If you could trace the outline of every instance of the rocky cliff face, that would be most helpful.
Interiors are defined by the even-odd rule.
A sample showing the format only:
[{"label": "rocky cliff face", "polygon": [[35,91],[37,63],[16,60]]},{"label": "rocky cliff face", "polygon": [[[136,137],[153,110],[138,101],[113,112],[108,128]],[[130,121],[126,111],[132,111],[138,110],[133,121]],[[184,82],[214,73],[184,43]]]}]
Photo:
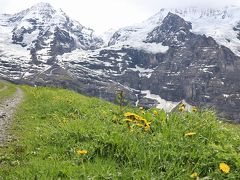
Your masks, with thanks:
[{"label": "rocky cliff face", "polygon": [[[234,39],[234,46],[223,46],[221,39],[204,35],[196,32],[195,21],[191,22],[184,19],[189,14],[200,15],[191,11],[172,11],[175,13],[168,13],[164,10],[141,24],[121,29],[115,32],[108,42],[108,46],[101,46],[103,43],[101,39],[93,35],[93,31],[72,20],[61,11],[54,10],[50,5],[43,8],[42,3],[15,15],[5,15],[1,17],[0,32],[0,44],[6,43],[0,49],[0,76],[18,82],[36,85],[51,85],[69,88],[88,95],[103,98],[114,102],[117,91],[122,90],[132,105],[155,106],[170,111],[181,101],[185,99],[189,104],[207,107],[213,107],[218,111],[220,116],[240,123],[240,110],[240,59],[236,54],[237,50],[235,45],[240,42],[236,41],[238,34],[238,22],[233,26],[231,31],[234,35],[230,42]],[[223,21],[232,15],[227,12],[222,13],[201,11],[201,20],[213,17],[219,20],[220,15]],[[7,32],[11,32],[12,37],[6,36]],[[39,18],[32,18],[37,13]],[[189,15],[188,20],[194,19]],[[9,22],[14,25],[9,26]]]},{"label": "rocky cliff face", "polygon": [[239,83],[240,77],[239,79],[240,58],[234,54],[231,50],[223,46],[217,44],[213,38],[202,35],[197,35],[190,32],[191,27],[190,23],[184,21],[183,19],[176,15],[169,13],[160,26],[155,28],[147,37],[147,41],[162,43],[168,45],[170,48],[163,58],[162,62],[151,76],[150,81],[157,85],[152,88],[148,88],[154,93],[160,92],[161,97],[172,101],[176,100],[185,99],[192,104],[213,106],[220,112],[229,112],[229,118],[239,119],[238,118],[240,114],[236,113],[239,105]]}]

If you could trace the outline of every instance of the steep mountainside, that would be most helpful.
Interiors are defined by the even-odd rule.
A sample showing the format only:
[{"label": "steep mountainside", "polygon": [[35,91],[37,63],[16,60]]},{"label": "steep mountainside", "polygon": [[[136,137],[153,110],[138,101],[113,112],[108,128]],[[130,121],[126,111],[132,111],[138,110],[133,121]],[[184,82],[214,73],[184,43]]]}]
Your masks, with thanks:
[{"label": "steep mountainside", "polygon": [[[15,74],[16,78],[35,73],[39,70],[40,72],[47,69],[56,62],[56,56],[69,52],[75,49],[81,49],[86,50],[99,48],[103,43],[102,39],[94,35],[94,31],[91,29],[83,26],[77,22],[70,19],[62,10],[55,10],[49,3],[40,3],[30,8],[13,15],[2,15],[0,18],[0,31],[1,35],[0,44],[1,44],[0,49],[2,60],[1,65],[5,64],[2,70],[2,74],[6,73],[9,77],[9,70],[11,74]],[[9,68],[13,64],[15,64],[16,68]],[[8,64],[9,60],[11,64]]]},{"label": "steep mountainside", "polygon": [[[125,41],[129,39],[145,29],[147,31],[153,28],[158,24],[162,22],[167,15],[169,11],[183,18],[187,21],[191,22],[192,26],[191,31],[194,33],[213,37],[217,42],[218,44],[223,45],[227,47],[232,50],[235,54],[240,55],[240,35],[239,37],[240,29],[240,8],[235,6],[230,6],[218,9],[195,8],[193,7],[189,8],[177,9],[162,9],[156,14],[144,22],[140,24],[128,27],[122,28],[116,32],[114,37],[110,41],[110,43],[118,41]],[[143,36],[146,32],[142,34]]]},{"label": "steep mountainside", "polygon": [[14,15],[1,15],[0,38],[0,76],[19,82],[30,83],[34,85],[52,85],[66,87],[88,95],[100,97],[115,102],[115,95],[118,90],[123,90],[128,100],[134,105],[156,106],[170,112],[181,100],[193,105],[200,105],[206,107],[215,107],[219,114],[232,120],[239,121],[240,113],[240,60],[238,47],[240,47],[239,28],[240,13],[238,13],[239,8],[233,7],[218,10],[190,8],[186,9],[163,9],[157,14],[140,24],[120,29],[113,34],[107,42],[95,36],[93,31],[72,20],[61,11],[56,11],[48,4],[40,4]]}]

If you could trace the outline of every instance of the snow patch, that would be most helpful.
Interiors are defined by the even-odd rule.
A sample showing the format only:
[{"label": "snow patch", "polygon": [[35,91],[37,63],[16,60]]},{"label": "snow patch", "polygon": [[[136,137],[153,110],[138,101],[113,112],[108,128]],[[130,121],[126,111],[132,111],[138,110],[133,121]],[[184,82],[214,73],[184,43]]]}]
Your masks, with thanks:
[{"label": "snow patch", "polygon": [[231,95],[228,94],[223,94],[224,97],[227,98]]},{"label": "snow patch", "polygon": [[154,54],[161,53],[165,53],[167,52],[169,48],[168,46],[164,46],[160,43],[144,43],[134,42],[136,43],[132,43],[131,46],[135,49],[142,50],[149,53]]},{"label": "snow patch", "polygon": [[154,69],[151,69],[147,68],[149,69],[142,68],[136,65],[135,68],[127,68],[130,70],[137,72],[139,72],[139,77],[145,77],[150,78],[152,73],[153,71],[154,73]]},{"label": "snow patch", "polygon": [[143,94],[145,94],[145,98],[156,100],[158,103],[157,108],[165,110],[167,112],[171,112],[171,110],[175,108],[179,103],[180,102],[175,102],[169,101],[162,99],[159,95],[151,94],[150,90],[145,90],[140,92]]}]

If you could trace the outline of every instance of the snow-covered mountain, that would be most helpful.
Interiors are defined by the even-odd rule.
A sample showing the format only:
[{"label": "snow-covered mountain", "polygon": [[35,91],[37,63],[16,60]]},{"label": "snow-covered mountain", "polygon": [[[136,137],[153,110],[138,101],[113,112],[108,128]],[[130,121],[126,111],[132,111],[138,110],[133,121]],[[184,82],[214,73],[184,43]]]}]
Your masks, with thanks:
[{"label": "snow-covered mountain", "polygon": [[220,9],[205,9],[197,8],[175,9],[162,9],[156,14],[142,23],[105,33],[103,38],[96,37],[93,30],[85,27],[73,20],[60,10],[55,10],[50,4],[40,3],[17,14],[0,16],[0,76],[18,82],[39,85],[54,85],[69,88],[88,95],[100,97],[115,102],[116,91],[122,90],[129,101],[132,105],[155,106],[170,111],[181,101],[185,101],[192,105],[213,106],[220,112],[221,116],[240,121],[240,90],[240,60],[239,55],[240,35],[240,7],[228,7]]},{"label": "snow-covered mountain", "polygon": [[240,7],[232,6],[222,8],[218,9],[206,8],[198,8],[194,7],[178,9],[176,8],[171,9],[167,8],[162,8],[159,12],[142,23],[127,27],[121,28],[113,35],[109,41],[109,45],[125,42],[125,44],[130,44],[137,39],[141,42],[145,40],[148,33],[161,23],[170,11],[171,12],[178,15],[183,18],[187,21],[191,22],[192,26],[191,31],[194,33],[213,37],[218,43],[227,47],[233,51],[236,55],[240,56]]},{"label": "snow-covered mountain", "polygon": [[45,63],[48,61],[53,61],[53,57],[59,54],[62,54],[66,52],[69,52],[75,49],[82,49],[86,50],[91,49],[95,49],[101,46],[103,42],[102,40],[94,35],[94,31],[91,29],[83,26],[76,21],[71,19],[61,10],[55,10],[50,4],[46,3],[38,3],[30,8],[20,12],[11,16],[2,16],[1,21],[1,28],[11,37],[6,37],[4,42],[8,43],[21,45],[23,50],[30,50],[31,54],[31,59],[36,62],[41,62]]},{"label": "snow-covered mountain", "polygon": [[[71,19],[61,10],[57,10],[47,3],[38,3],[30,8],[13,15],[0,15],[0,50],[2,62],[1,74],[15,79],[26,77],[32,74],[40,73],[50,68],[56,61],[55,56],[66,53],[76,49],[81,49],[86,50],[99,48],[103,44],[103,40],[95,35],[93,30],[82,25],[76,21]],[[14,68],[10,67],[14,64]]]}]

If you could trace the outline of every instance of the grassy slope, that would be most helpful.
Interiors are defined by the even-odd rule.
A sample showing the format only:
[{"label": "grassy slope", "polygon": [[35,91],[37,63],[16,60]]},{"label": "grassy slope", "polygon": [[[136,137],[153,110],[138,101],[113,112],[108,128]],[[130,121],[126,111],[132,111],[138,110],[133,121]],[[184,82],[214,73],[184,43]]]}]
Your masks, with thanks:
[{"label": "grassy slope", "polygon": [[16,87],[13,85],[9,83],[5,82],[4,83],[0,81],[0,89],[1,89],[5,86],[9,87],[8,88],[2,91],[0,91],[0,101],[1,101],[9,97],[16,91]]},{"label": "grassy slope", "polygon": [[[8,148],[0,149],[0,171],[1,179],[50,179],[54,178],[85,179],[85,178],[102,179],[118,178],[123,179],[131,178],[138,179],[142,178],[147,179],[153,178],[160,179],[190,179],[190,175],[194,172],[198,173],[200,177],[209,177],[217,179],[240,179],[240,137],[239,132],[236,127],[222,124],[217,121],[213,112],[207,111],[192,113],[172,113],[167,119],[164,112],[158,111],[158,115],[154,115],[153,110],[145,111],[145,114],[138,109],[125,109],[124,112],[131,111],[145,117],[148,121],[152,120],[151,130],[145,133],[141,128],[133,127],[130,131],[127,125],[123,120],[124,118],[118,107],[107,102],[93,98],[87,97],[65,90],[46,88],[40,88],[22,87],[26,95],[26,100],[18,111],[12,132],[15,136],[19,137],[19,141],[13,142]],[[226,162],[231,168],[229,175],[222,173],[219,169],[219,163]],[[77,150],[86,150],[89,152],[85,155],[78,155]],[[188,132],[195,132],[196,134],[191,137],[183,136]]]}]

